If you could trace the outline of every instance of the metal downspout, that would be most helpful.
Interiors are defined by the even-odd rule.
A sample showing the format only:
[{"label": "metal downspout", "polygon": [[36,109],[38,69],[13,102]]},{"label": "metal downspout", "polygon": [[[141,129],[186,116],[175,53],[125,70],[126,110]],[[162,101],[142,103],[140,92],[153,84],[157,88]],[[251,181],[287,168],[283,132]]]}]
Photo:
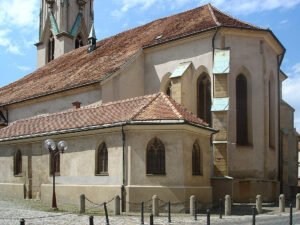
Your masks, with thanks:
[{"label": "metal downspout", "polygon": [[[281,90],[280,89],[280,67],[285,53],[285,49],[284,52],[280,55],[277,56],[277,61],[278,69],[277,67],[278,81],[277,87],[278,89],[278,180],[280,183],[280,194],[283,193],[283,187],[282,178],[283,174],[282,173],[282,156],[283,158],[282,149],[281,136],[280,117],[281,116],[280,112],[281,96],[280,91],[283,91]],[[280,58],[281,56],[281,60]]]},{"label": "metal downspout", "polygon": [[125,212],[126,210],[125,205],[126,207],[126,191],[125,187],[126,181],[126,177],[125,179],[126,173],[125,156],[125,144],[126,138],[124,130],[124,124],[122,124],[122,183],[121,190],[122,208],[122,212]]},{"label": "metal downspout", "polygon": [[[214,149],[213,138],[213,134],[215,134],[216,133],[212,133],[210,138],[211,138],[212,153],[211,166],[211,177],[214,176],[214,158],[215,160]],[[214,61],[215,47],[215,42],[216,36],[219,30],[219,27],[216,27],[215,32],[212,39],[212,47],[213,51],[212,56],[212,65],[214,65]],[[214,99],[215,93],[214,95],[215,91],[215,78],[213,73],[212,72],[212,77],[213,83],[212,81],[213,86],[212,91],[212,96]],[[211,125],[213,124],[212,117],[211,115]]]},{"label": "metal downspout", "polygon": [[[219,27],[217,27],[213,36],[212,41],[212,47],[213,51],[212,58],[212,65],[214,64],[214,60],[215,46],[215,39],[217,34],[219,30]],[[213,81],[213,91],[212,96],[214,97],[215,84],[214,73],[212,77]]]}]

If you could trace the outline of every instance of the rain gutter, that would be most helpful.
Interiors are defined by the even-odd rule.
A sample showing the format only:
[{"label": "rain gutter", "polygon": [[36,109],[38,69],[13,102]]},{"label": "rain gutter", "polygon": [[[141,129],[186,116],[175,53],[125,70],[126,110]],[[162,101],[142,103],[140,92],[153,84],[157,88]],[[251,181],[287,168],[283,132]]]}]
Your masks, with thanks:
[{"label": "rain gutter", "polygon": [[[212,128],[200,125],[181,119],[179,120],[163,120],[141,121],[123,121],[110,124],[105,124],[86,127],[78,128],[74,128],[66,130],[54,131],[35,134],[25,135],[13,137],[5,138],[0,138],[0,142],[6,142],[11,141],[18,140],[41,137],[46,136],[51,136],[65,134],[82,132],[109,128],[119,127],[123,127],[126,125],[161,125],[159,124],[167,125],[171,125],[186,124],[194,127],[201,128],[207,130],[211,132],[216,132],[218,131]],[[125,134],[124,132],[124,136],[125,138]],[[125,148],[125,144],[124,142],[124,146]],[[123,135],[122,138],[123,140]]]}]

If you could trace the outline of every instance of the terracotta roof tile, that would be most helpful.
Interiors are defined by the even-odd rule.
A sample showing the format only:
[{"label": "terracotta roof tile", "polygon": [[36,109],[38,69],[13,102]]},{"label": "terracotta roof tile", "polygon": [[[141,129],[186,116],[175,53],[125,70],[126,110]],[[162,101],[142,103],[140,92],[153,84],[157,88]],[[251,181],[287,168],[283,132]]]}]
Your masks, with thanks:
[{"label": "terracotta roof tile", "polygon": [[73,109],[62,112],[52,114],[42,115],[16,121],[8,125],[7,127],[0,129],[0,139],[5,139],[20,138],[26,136],[51,134],[53,132],[61,132],[84,128],[88,129],[94,126],[107,125],[111,125],[122,122],[139,121],[152,121],[163,120],[167,122],[169,120],[183,120],[202,127],[207,127],[207,124],[185,109],[180,105],[163,93],[159,93],[152,95],[138,97],[121,101],[113,102],[101,105],[94,105],[85,107],[78,109]]},{"label": "terracotta roof tile", "polygon": [[98,82],[106,76],[118,70],[128,61],[141,49],[145,47],[165,42],[214,28],[220,25],[258,29],[257,27],[248,24],[235,19],[219,11],[208,4],[201,7],[168,17],[154,21],[145,25],[126,31],[106,39],[102,40],[97,43],[97,49],[88,55],[86,46],[72,51],[60,57],[41,68],[19,80],[11,84],[0,89],[0,105],[4,105],[61,91],[93,83]]}]

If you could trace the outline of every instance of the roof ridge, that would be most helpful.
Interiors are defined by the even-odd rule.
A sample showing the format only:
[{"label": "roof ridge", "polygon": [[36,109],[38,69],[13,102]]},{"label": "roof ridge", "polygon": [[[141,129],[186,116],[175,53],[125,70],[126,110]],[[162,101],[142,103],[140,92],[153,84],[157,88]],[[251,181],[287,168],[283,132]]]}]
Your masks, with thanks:
[{"label": "roof ridge", "polygon": [[139,115],[152,103],[159,97],[160,93],[161,92],[157,93],[156,93],[154,97],[153,95],[153,99],[150,100],[149,103],[145,104],[139,111],[138,109],[138,112],[131,117],[131,120],[133,120]]},{"label": "roof ridge", "polygon": [[217,26],[220,26],[221,24],[217,19],[213,11],[212,6],[210,3],[208,5],[209,11],[213,19]]},{"label": "roof ridge", "polygon": [[121,100],[116,101],[112,101],[101,105],[102,106],[107,106],[111,105],[118,104],[126,102],[128,102],[141,99],[150,98],[155,96],[157,94],[149,94],[151,95],[146,95],[134,97]]},{"label": "roof ridge", "polygon": [[172,98],[168,96],[164,93],[162,92],[161,92],[163,98],[167,100],[167,102],[173,111],[178,117],[178,118],[183,119],[184,117],[176,108],[174,105],[174,101],[173,103],[170,99]]},{"label": "roof ridge", "polygon": [[[192,112],[190,111],[182,105],[178,103],[172,98],[166,95],[164,96],[168,98],[168,99],[175,108],[178,111],[177,107],[182,110],[182,112],[186,113],[195,118],[196,119],[200,120],[202,124],[203,123],[207,125],[205,126],[208,126],[207,122],[206,122],[201,118],[200,118]],[[183,114],[179,112],[180,115],[182,115],[182,118],[185,119],[185,115],[183,115]]]},{"label": "roof ridge", "polygon": [[224,12],[220,10],[212,5],[211,4],[211,9],[214,10],[218,11],[219,13],[224,14],[224,15],[229,17],[239,22],[243,23],[247,25],[252,26],[258,29],[265,29],[265,28],[257,26],[257,25],[244,21],[239,19],[234,16],[233,16],[230,14],[226,12]]}]

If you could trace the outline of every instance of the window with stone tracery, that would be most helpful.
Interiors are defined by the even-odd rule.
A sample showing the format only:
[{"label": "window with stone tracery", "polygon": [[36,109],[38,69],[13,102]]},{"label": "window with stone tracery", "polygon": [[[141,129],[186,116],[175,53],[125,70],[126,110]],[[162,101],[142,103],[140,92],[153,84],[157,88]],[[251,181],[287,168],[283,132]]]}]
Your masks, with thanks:
[{"label": "window with stone tracery", "polygon": [[99,147],[97,151],[96,152],[96,162],[95,171],[96,175],[107,175],[108,173],[108,153],[107,148],[105,143],[103,142]]},{"label": "window with stone tracery", "polygon": [[146,164],[147,169],[146,173],[150,175],[150,174],[157,175],[164,175],[165,173],[165,148],[163,142],[159,139],[155,137],[151,140],[149,142],[147,146],[147,152],[146,156],[147,166]]}]

